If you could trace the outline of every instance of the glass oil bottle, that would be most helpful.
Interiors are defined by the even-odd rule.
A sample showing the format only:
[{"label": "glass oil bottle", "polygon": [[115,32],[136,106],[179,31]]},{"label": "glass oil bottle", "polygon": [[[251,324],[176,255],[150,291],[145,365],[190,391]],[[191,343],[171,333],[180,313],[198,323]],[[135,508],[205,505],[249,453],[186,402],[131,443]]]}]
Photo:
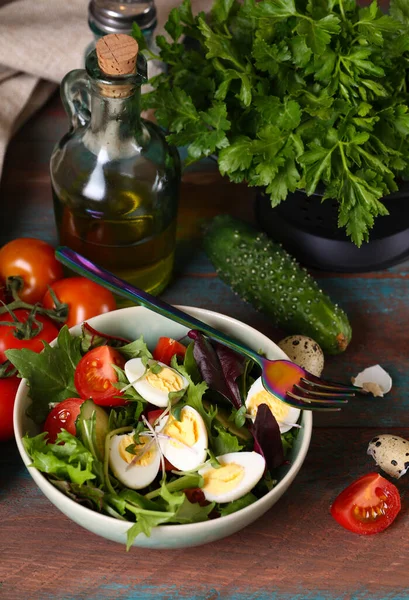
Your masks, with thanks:
[{"label": "glass oil bottle", "polygon": [[64,106],[71,121],[71,128],[54,149],[50,164],[55,216],[61,244],[66,245],[136,286],[153,294],[159,294],[170,280],[174,259],[177,211],[180,180],[180,164],[178,152],[167,143],[159,127],[141,118],[139,105],[141,85],[146,82],[146,61],[138,52],[138,46],[133,38],[123,34],[103,36],[88,57],[85,70],[76,70],[67,74],[61,85],[61,93]]}]

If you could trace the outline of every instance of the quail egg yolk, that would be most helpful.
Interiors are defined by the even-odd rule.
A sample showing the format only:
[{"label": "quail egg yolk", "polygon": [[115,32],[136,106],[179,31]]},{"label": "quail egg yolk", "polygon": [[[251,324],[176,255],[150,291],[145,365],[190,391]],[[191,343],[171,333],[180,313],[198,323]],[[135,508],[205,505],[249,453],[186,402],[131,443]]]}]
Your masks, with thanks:
[{"label": "quail egg yolk", "polygon": [[[129,464],[134,460],[136,455],[144,450],[145,444],[135,444],[133,437],[129,435],[123,436],[119,444],[118,449],[119,454],[122,459]],[[152,445],[152,448],[144,452],[140,458],[134,462],[135,465],[144,466],[151,464],[154,459],[156,454],[154,445]],[[133,445],[135,454],[130,453],[126,449],[129,445]]]},{"label": "quail egg yolk", "polygon": [[210,469],[203,473],[204,482],[203,491],[213,495],[220,495],[230,491],[236,488],[244,477],[245,470],[244,467],[235,463],[229,463],[216,469]]},{"label": "quail egg yolk", "polygon": [[266,404],[274,415],[277,421],[282,421],[286,418],[288,411],[288,406],[283,402],[271,394],[264,390],[263,390],[253,395],[249,402],[247,407],[249,412],[254,419],[256,416],[259,405]]},{"label": "quail egg yolk", "polygon": [[176,420],[173,416],[170,416],[164,430],[164,433],[173,439],[187,446],[192,447],[197,443],[199,436],[198,425],[194,415],[189,412],[183,412],[181,421]]},{"label": "quail egg yolk", "polygon": [[159,390],[167,393],[181,390],[183,387],[183,379],[177,372],[172,369],[167,367],[163,367],[158,373],[154,373],[149,370],[145,378],[148,383],[153,387]]}]

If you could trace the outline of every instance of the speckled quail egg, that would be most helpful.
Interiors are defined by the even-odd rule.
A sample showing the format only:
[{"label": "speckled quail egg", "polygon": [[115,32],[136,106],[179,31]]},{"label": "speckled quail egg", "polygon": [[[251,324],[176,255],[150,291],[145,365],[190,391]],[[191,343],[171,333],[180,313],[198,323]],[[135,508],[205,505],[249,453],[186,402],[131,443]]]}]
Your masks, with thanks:
[{"label": "speckled quail egg", "polygon": [[312,338],[301,335],[293,335],[285,338],[278,343],[278,345],[294,363],[302,367],[319,378],[324,368],[324,355],[320,346]]},{"label": "speckled quail egg", "polygon": [[[136,445],[132,434],[112,435],[109,448],[109,464],[112,471],[116,478],[126,486],[132,489],[142,489],[149,485],[155,478],[158,473],[160,466],[160,453],[155,440],[150,437],[143,434],[139,436],[139,443]],[[132,446],[133,453],[126,449]]]},{"label": "speckled quail egg", "polygon": [[367,453],[374,458],[377,465],[384,471],[391,476],[398,479],[407,472],[409,465],[409,441],[401,437],[390,434],[383,434],[375,437],[369,442]]},{"label": "speckled quail egg", "polygon": [[266,404],[276,419],[282,434],[290,430],[298,420],[300,413],[299,409],[291,406],[268,392],[263,386],[261,376],[250,386],[245,403],[247,411],[250,415],[253,421],[255,421],[259,405]]},{"label": "speckled quail egg", "polygon": [[197,410],[189,406],[184,406],[181,411],[179,421],[171,413],[161,417],[155,427],[155,431],[158,435],[158,442],[161,450],[166,459],[177,469],[184,471],[192,470],[197,468],[205,462],[207,456],[208,438],[206,427],[203,419]]},{"label": "speckled quail egg", "polygon": [[[184,377],[174,369],[161,362],[149,360],[146,368],[140,358],[134,358],[126,362],[124,368],[126,376],[137,392],[148,402],[156,406],[163,408],[167,406],[169,401],[169,393],[183,390],[187,388],[189,384],[186,378]],[[149,369],[153,365],[159,365],[162,369],[159,371]]]},{"label": "speckled quail egg", "polygon": [[199,470],[199,474],[203,476],[204,482],[202,490],[206,499],[211,502],[217,502],[224,503],[233,501],[238,499],[250,492],[262,477],[265,469],[265,459],[259,454],[255,452],[233,452],[224,455],[218,456],[217,459],[221,466],[217,468],[207,465]]}]

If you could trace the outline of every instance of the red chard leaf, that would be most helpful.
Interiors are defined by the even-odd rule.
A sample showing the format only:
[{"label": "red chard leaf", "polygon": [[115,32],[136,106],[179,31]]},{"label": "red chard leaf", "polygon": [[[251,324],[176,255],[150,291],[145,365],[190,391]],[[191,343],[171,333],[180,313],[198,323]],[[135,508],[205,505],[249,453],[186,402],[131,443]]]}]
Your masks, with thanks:
[{"label": "red chard leaf", "polygon": [[270,471],[280,466],[284,463],[284,451],[279,426],[274,416],[269,408],[265,403],[258,406],[256,418],[251,430],[254,440],[254,450],[262,455],[266,461],[267,467]]},{"label": "red chard leaf", "polygon": [[82,333],[81,348],[84,353],[98,346],[107,345],[114,347],[121,347],[128,344],[130,342],[123,338],[112,336],[98,331],[93,328],[85,321],[82,325]]},{"label": "red chard leaf", "polygon": [[211,389],[218,392],[231,402],[237,410],[242,406],[242,402],[239,389],[236,380],[243,373],[246,359],[233,351],[218,343],[211,344],[207,338],[199,332],[195,330],[191,330],[188,335],[194,342],[193,355],[203,379]]}]

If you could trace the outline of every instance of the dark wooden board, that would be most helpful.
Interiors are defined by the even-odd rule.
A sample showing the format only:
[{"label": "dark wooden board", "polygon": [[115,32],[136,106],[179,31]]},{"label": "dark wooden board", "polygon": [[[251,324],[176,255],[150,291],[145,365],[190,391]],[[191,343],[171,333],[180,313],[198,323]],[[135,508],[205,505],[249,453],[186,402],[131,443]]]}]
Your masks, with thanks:
[{"label": "dark wooden board", "polygon": [[[55,509],[37,488],[22,464],[14,443],[0,444],[0,598],[7,600],[21,599],[168,598],[297,599],[396,599],[409,597],[407,480],[398,482],[403,498],[403,510],[396,523],[381,535],[365,537],[356,536],[341,529],[329,516],[329,506],[339,491],[356,477],[375,469],[374,462],[366,454],[367,443],[376,433],[393,432],[409,437],[409,406],[407,393],[409,357],[409,343],[407,334],[409,270],[407,264],[379,273],[347,276],[317,273],[323,288],[348,311],[354,331],[354,338],[346,353],[327,360],[326,375],[336,378],[348,378],[366,366],[380,362],[394,377],[394,391],[384,399],[355,400],[340,413],[316,416],[311,450],[297,479],[280,502],[262,518],[241,532],[223,541],[192,550],[152,551],[133,549],[128,553],[122,547],[82,530]],[[252,325],[276,341],[284,335],[267,318],[239,299],[218,278],[200,246],[200,228],[208,218],[220,212],[229,212],[248,221],[253,220],[253,190],[227,183],[218,175],[214,165],[206,163],[185,173],[180,208],[178,254],[174,279],[163,295],[169,302],[200,306],[223,312]],[[39,114],[20,130],[9,147],[0,188],[0,244],[22,235],[38,237],[56,243],[48,168],[48,162],[54,144],[67,129],[67,121],[56,95]]]}]

